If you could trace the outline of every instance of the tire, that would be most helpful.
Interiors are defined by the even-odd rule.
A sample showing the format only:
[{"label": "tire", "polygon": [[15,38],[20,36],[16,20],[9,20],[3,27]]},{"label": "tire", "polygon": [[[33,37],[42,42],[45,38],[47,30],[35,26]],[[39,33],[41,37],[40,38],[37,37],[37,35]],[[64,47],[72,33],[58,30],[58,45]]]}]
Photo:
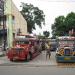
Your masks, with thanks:
[{"label": "tire", "polygon": [[13,62],[13,59],[10,59],[11,62]]}]

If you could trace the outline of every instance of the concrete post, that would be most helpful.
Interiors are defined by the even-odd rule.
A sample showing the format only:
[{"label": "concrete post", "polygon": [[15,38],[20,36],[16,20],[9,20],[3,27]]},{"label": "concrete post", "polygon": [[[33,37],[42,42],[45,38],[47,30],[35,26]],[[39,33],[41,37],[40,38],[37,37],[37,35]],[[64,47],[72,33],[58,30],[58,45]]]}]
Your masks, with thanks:
[{"label": "concrete post", "polygon": [[8,48],[11,48],[13,44],[13,30],[12,17],[12,0],[6,0],[5,9],[5,14],[7,17],[7,38]]}]

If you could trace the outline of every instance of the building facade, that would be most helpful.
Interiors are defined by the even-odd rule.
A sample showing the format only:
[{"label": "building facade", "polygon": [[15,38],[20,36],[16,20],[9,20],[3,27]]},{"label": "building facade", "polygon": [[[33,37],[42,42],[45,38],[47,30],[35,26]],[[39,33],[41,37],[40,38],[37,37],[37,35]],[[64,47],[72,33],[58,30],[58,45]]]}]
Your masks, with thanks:
[{"label": "building facade", "polygon": [[[17,35],[17,34],[23,34],[23,35],[27,34],[27,23],[26,20],[23,18],[23,16],[21,15],[20,11],[17,8],[14,3],[12,2],[12,0],[11,1],[10,0],[6,0],[4,5],[4,19],[3,16],[0,16],[0,40],[2,40],[3,37],[2,36],[4,32],[3,32],[3,24],[4,24],[5,32],[6,35],[8,34],[9,36],[8,37],[9,39],[12,38],[13,36],[10,37],[10,34],[7,33],[10,33],[10,28],[13,31],[11,33],[13,33],[13,35]],[[2,41],[0,41],[0,43],[2,43]],[[4,23],[3,23],[3,20],[4,20]],[[11,26],[11,27],[10,27]]]},{"label": "building facade", "polygon": [[23,17],[20,12],[16,7],[14,3],[12,1],[12,8],[13,20],[13,28],[14,34],[16,31],[17,35],[20,31],[20,34],[27,34],[27,22],[26,21]]}]

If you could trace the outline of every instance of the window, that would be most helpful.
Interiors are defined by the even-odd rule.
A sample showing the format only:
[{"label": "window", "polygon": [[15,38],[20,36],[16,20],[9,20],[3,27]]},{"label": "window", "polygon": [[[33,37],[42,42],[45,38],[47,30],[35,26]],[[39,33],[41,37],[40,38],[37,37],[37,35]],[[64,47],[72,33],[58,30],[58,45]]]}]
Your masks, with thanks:
[{"label": "window", "polygon": [[15,18],[16,17],[12,16],[12,24],[15,25]]},{"label": "window", "polygon": [[21,34],[21,29],[19,27],[17,30],[17,35]]}]

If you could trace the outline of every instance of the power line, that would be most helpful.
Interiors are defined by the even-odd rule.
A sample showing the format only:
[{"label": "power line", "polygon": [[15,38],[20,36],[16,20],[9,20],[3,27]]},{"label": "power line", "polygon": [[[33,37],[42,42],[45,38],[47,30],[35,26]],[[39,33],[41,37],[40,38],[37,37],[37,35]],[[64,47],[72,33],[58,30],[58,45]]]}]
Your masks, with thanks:
[{"label": "power line", "polygon": [[41,1],[52,2],[75,2],[75,0],[35,0],[37,1]]}]

